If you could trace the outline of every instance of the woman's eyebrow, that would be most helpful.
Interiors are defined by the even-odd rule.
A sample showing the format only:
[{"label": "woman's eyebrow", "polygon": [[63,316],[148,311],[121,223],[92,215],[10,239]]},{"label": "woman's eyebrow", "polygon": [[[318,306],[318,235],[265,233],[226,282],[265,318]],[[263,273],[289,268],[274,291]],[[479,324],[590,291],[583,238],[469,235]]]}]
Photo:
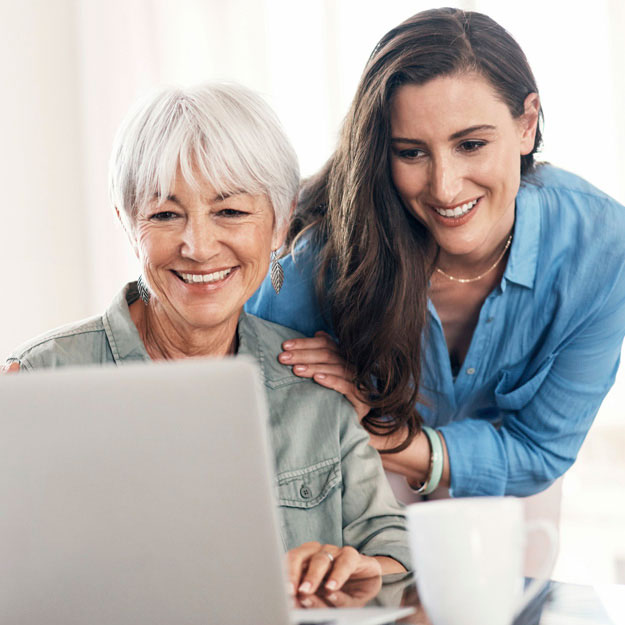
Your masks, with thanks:
[{"label": "woman's eyebrow", "polygon": [[236,192],[234,193],[220,193],[216,194],[213,198],[210,199],[210,203],[217,203],[225,201],[233,197],[234,196],[239,195],[242,193],[240,192]]},{"label": "woman's eyebrow", "polygon": [[165,200],[176,204],[181,207],[182,207],[182,202],[179,200],[175,194],[169,194]]},{"label": "woman's eyebrow", "polygon": [[[181,207],[182,207],[182,202],[178,199],[176,195],[172,194],[168,194],[165,198],[164,202],[165,201],[174,203]],[[159,203],[161,202],[162,197],[160,193],[159,192],[155,192],[152,199]]]},{"label": "woman's eyebrow", "polygon": [[413,139],[401,137],[392,137],[391,139],[391,143],[406,143],[416,145],[425,145],[425,142],[421,140],[417,139]]},{"label": "woman's eyebrow", "polygon": [[491,131],[496,130],[496,126],[485,124],[472,126],[467,128],[456,132],[449,136],[450,141],[456,140],[470,134],[474,132],[483,131]]},{"label": "woman's eyebrow", "polygon": [[[449,141],[453,141],[473,133],[481,131],[495,131],[497,127],[487,124],[482,124],[478,125],[475,125],[458,131],[452,134],[448,138]],[[415,145],[425,145],[425,141],[419,139],[400,137],[391,137],[391,143],[405,143]]]}]

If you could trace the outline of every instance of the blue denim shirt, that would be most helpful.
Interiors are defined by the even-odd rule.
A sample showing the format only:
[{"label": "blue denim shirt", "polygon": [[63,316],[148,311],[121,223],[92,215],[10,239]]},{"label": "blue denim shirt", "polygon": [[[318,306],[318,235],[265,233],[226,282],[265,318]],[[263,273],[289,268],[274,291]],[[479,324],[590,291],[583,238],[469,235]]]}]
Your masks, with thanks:
[{"label": "blue denim shirt", "polygon": [[[308,541],[352,546],[365,554],[390,556],[410,568],[405,520],[385,478],[378,455],[368,444],[368,436],[358,423],[353,408],[341,395],[298,377],[277,362],[282,342],[294,334],[291,330],[243,313],[238,324],[239,354],[247,354],[258,362],[266,390],[270,415],[270,433],[275,457],[277,494],[281,515],[281,532],[284,548],[288,550]],[[65,326],[29,341],[14,352],[6,362],[18,362],[23,370],[46,367],[113,364],[121,366],[132,361],[146,361],[150,359],[127,308],[139,296],[133,282],[120,292],[104,315]]]},{"label": "blue denim shirt", "polygon": [[[545,488],[572,464],[604,396],[615,379],[625,327],[625,208],[579,177],[544,164],[521,187],[517,196],[514,236],[502,282],[486,297],[462,369],[454,379],[441,322],[431,300],[428,304],[428,326],[424,338],[422,396],[428,401],[418,407],[426,423],[441,429],[449,451],[452,496],[489,495],[530,495]],[[281,293],[276,297],[267,279],[247,304],[247,311],[311,335],[320,328],[328,331],[315,297],[313,281],[317,270],[317,249],[307,238],[293,255],[282,260],[286,278]]]}]

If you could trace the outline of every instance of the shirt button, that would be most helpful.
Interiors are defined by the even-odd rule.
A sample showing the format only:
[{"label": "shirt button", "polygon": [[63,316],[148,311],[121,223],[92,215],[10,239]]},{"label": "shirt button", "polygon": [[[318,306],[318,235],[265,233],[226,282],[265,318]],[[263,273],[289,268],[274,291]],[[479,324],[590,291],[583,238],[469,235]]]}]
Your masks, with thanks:
[{"label": "shirt button", "polygon": [[471,375],[475,374],[475,368],[471,367],[470,367],[466,369],[466,373],[469,375]]},{"label": "shirt button", "polygon": [[489,317],[486,319],[486,323],[492,323],[494,321],[494,317]]},{"label": "shirt button", "polygon": [[300,489],[300,494],[303,499],[310,499],[312,496],[312,492],[310,488],[306,485],[303,485]]}]

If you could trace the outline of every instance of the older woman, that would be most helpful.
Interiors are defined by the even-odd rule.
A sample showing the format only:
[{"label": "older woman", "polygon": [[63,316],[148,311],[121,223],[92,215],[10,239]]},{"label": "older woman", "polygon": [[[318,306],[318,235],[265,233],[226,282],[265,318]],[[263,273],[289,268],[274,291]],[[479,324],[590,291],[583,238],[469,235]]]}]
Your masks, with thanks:
[{"label": "older woman", "polygon": [[[368,444],[368,435],[359,427],[353,408],[341,395],[296,376],[276,362],[283,341],[292,336],[292,331],[243,313],[243,305],[259,286],[268,269],[272,252],[281,246],[299,181],[296,157],[275,116],[258,96],[238,86],[211,85],[189,90],[165,90],[148,99],[129,115],[117,136],[111,160],[110,187],[113,203],[143,269],[139,280],[126,286],[103,315],[66,326],[35,339],[17,349],[4,366],[9,371],[72,365],[124,364],[133,361],[247,354],[257,360],[264,376],[270,411],[284,540],[287,549],[292,588],[304,593],[313,593],[324,579],[328,590],[339,589],[346,580],[405,570],[407,552],[404,519],[386,483],[377,454]],[[306,487],[296,488],[288,477],[297,473]]]}]

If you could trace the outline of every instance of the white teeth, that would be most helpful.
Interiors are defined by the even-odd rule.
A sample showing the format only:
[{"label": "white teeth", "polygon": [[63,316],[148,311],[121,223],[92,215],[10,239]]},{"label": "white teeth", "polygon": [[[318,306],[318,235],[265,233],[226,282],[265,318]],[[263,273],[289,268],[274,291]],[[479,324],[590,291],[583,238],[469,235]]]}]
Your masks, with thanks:
[{"label": "white teeth", "polygon": [[442,216],[447,217],[452,217],[456,218],[464,215],[468,213],[477,203],[479,198],[471,202],[468,202],[464,204],[453,209],[443,209],[433,206],[435,211]]},{"label": "white teeth", "polygon": [[225,270],[208,274],[193,274],[177,272],[184,282],[189,283],[210,283],[219,281],[225,279],[225,277],[231,273],[232,268]]}]

